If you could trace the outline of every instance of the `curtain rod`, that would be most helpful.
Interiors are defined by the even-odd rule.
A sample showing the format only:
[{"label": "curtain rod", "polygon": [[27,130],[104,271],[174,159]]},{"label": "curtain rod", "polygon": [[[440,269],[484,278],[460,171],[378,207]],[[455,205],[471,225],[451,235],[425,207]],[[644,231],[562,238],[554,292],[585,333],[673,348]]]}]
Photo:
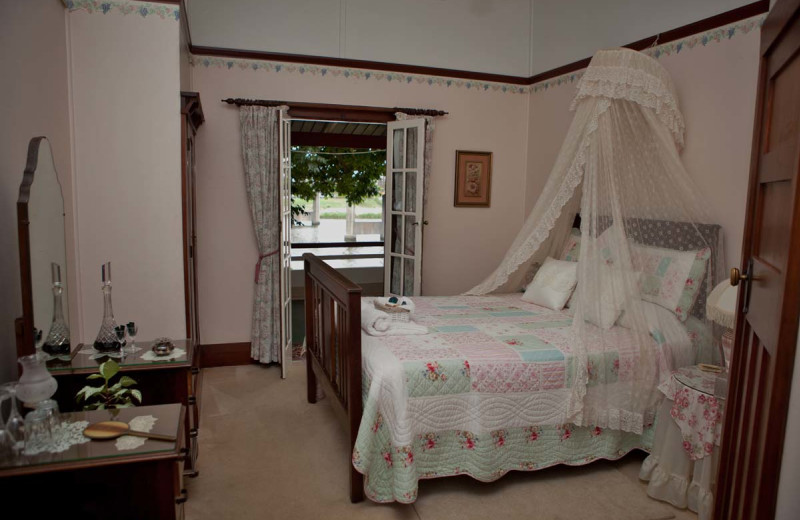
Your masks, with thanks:
[{"label": "curtain rod", "polygon": [[409,115],[438,116],[448,115],[448,112],[434,109],[406,108],[399,107],[387,108],[382,107],[360,106],[325,104],[298,102],[291,102],[276,100],[267,100],[236,98],[229,98],[221,100],[222,102],[238,106],[265,106],[270,107],[286,105],[292,108],[314,108],[348,110],[362,112],[394,113],[399,112]]}]

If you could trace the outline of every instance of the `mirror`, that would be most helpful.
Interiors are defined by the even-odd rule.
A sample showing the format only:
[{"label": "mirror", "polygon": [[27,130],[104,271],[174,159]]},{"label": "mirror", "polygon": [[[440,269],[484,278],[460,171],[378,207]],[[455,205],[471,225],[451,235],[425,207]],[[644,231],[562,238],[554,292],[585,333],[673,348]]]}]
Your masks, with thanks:
[{"label": "mirror", "polygon": [[21,184],[17,208],[23,305],[23,316],[17,322],[17,348],[19,356],[30,354],[41,348],[50,355],[61,357],[70,355],[64,201],[49,142],[46,137],[36,137],[30,140],[26,166]]}]

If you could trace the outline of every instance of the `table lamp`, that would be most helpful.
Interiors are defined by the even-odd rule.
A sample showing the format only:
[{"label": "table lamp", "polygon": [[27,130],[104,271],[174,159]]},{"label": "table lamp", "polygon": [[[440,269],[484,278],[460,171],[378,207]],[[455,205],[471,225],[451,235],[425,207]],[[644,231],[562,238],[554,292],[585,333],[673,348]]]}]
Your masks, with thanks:
[{"label": "table lamp", "polygon": [[734,341],[733,330],[735,326],[736,310],[736,304],[738,291],[736,287],[730,285],[729,281],[725,280],[715,287],[707,299],[706,306],[707,317],[713,322],[726,328],[722,336],[720,353],[721,355],[721,363],[726,370],[729,368],[733,345]]}]

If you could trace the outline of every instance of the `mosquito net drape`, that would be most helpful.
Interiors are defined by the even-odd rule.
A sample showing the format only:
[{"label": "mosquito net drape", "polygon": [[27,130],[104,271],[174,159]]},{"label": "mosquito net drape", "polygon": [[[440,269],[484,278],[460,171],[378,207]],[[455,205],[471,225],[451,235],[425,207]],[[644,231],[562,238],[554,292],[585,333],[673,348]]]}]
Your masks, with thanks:
[{"label": "mosquito net drape", "polygon": [[[578,283],[567,307],[574,316],[569,333],[572,352],[570,413],[574,423],[641,432],[658,398],[657,383],[676,368],[698,360],[699,338],[710,337],[704,311],[704,299],[716,281],[722,253],[719,226],[713,225],[678,153],[683,146],[684,124],[670,76],[656,60],[627,48],[597,52],[581,79],[573,106],[575,116],[541,196],[497,270],[466,294],[519,291],[523,279],[549,256],[558,259],[566,241],[572,240],[573,253],[569,259],[577,261]],[[682,338],[693,342],[688,348]]]}]

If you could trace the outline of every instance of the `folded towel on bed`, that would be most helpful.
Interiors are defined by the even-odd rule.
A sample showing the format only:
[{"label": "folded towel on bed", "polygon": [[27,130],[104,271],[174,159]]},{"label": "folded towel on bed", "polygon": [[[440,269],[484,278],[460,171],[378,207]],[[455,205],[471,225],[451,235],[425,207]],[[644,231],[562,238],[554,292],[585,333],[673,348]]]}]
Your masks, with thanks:
[{"label": "folded towel on bed", "polygon": [[411,298],[401,297],[378,297],[373,300],[379,305],[384,306],[389,306],[396,305],[408,310],[409,312],[413,313],[415,309],[415,305]]},{"label": "folded towel on bed", "polygon": [[363,330],[368,334],[374,336],[418,335],[425,334],[429,332],[427,327],[415,323],[410,321],[404,322],[393,320],[387,313],[375,308],[373,301],[362,301],[361,306],[361,325]]}]

